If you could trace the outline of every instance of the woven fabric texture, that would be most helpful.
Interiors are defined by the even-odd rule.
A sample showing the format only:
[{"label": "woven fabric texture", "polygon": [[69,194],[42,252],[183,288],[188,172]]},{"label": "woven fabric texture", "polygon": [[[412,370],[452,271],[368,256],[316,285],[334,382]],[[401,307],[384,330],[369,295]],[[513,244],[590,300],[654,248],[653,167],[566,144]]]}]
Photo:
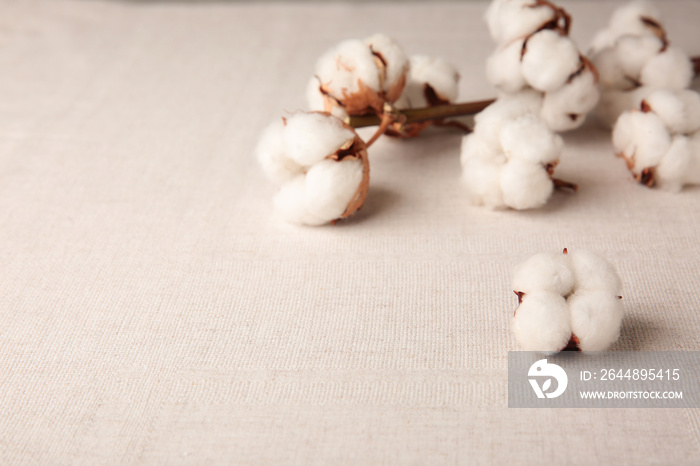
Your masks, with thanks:
[{"label": "woven fabric texture", "polygon": [[[609,258],[623,278],[626,313],[617,350],[698,350],[700,321],[700,190],[691,187],[676,195],[636,186],[620,159],[614,158],[608,131],[592,124],[565,136],[566,148],[556,176],[580,184],[579,193],[557,192],[545,208],[532,212],[490,211],[469,205],[460,177],[460,134],[434,130],[410,142],[382,139],[371,148],[371,188],[365,207],[354,217],[335,226],[304,228],[285,225],[272,215],[273,187],[264,177],[253,155],[259,132],[271,120],[305,108],[304,90],[318,56],[340,40],[384,32],[396,38],[409,53],[440,55],[459,66],[462,100],[479,100],[496,95],[484,78],[484,63],[493,46],[482,18],[486,3],[138,3],[62,1],[0,1],[0,463],[5,464],[700,464],[700,413],[691,409],[514,410],[507,407],[507,353],[517,348],[508,325],[517,300],[508,286],[513,266],[535,252],[587,247]],[[660,2],[672,42],[700,56],[697,22],[700,3],[691,1]],[[583,49],[619,2],[563,2],[574,18],[572,34]]]}]

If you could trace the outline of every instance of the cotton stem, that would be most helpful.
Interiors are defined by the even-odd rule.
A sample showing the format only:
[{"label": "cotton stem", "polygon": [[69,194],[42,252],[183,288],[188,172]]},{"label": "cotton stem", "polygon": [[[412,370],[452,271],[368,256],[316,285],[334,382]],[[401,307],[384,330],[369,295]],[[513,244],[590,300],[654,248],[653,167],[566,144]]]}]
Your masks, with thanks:
[{"label": "cotton stem", "polygon": [[[492,99],[480,101],[427,107],[411,109],[396,109],[397,116],[396,120],[401,121],[406,124],[415,123],[433,120],[439,120],[452,117],[471,115],[478,113],[495,101]],[[382,118],[375,115],[365,115],[361,116],[350,116],[346,118],[346,123],[355,128],[371,126],[376,126],[382,124]]]}]

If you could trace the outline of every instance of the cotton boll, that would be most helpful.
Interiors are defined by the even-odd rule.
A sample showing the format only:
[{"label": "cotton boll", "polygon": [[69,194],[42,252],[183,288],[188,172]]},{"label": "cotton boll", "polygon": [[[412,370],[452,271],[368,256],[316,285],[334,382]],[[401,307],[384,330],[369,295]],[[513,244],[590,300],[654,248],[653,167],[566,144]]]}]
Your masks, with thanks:
[{"label": "cotton boll", "polygon": [[541,26],[555,18],[556,14],[553,9],[545,5],[537,5],[534,0],[493,0],[489,6],[485,16],[492,37],[498,44],[504,44],[518,38],[522,38],[538,30]]},{"label": "cotton boll", "polygon": [[575,280],[575,290],[599,291],[607,293],[613,296],[619,296],[622,291],[622,284],[620,279],[612,264],[598,254],[585,250],[573,250],[568,253],[570,264]]},{"label": "cotton boll", "polygon": [[455,67],[441,58],[418,55],[410,58],[409,78],[401,98],[394,104],[398,108],[411,108],[424,107],[430,105],[425,96],[425,85],[428,84],[436,94],[438,98],[444,101],[452,102],[457,100],[459,75]]},{"label": "cotton boll", "polygon": [[329,219],[319,217],[310,213],[306,206],[306,176],[302,174],[297,176],[290,181],[284,184],[274,198],[274,203],[275,209],[282,218],[286,221],[294,224],[315,226],[327,223]]},{"label": "cotton boll", "polygon": [[391,92],[398,86],[395,97],[388,99],[392,101],[399,97],[404,84],[401,80],[405,79],[406,73],[409,67],[409,60],[400,45],[390,37],[382,34],[376,34],[363,42],[376,54],[380,56],[386,67],[386,71],[384,77],[382,91]]},{"label": "cotton boll", "polygon": [[571,323],[571,331],[578,338],[580,351],[605,351],[618,339],[624,311],[621,301],[614,295],[600,291],[576,291],[568,300]]},{"label": "cotton boll", "polygon": [[670,45],[666,50],[653,56],[644,66],[641,70],[640,75],[640,81],[643,85],[658,88],[682,89],[689,87],[694,76],[693,66],[689,57],[681,50]]},{"label": "cotton boll", "polygon": [[526,43],[526,51],[521,62],[522,73],[527,83],[534,88],[542,92],[554,91],[563,85],[567,80],[578,68],[580,64],[579,52],[575,44],[569,37],[561,35],[553,30],[543,30],[531,36]]},{"label": "cotton boll", "polygon": [[619,117],[613,130],[613,145],[616,153],[621,154],[629,161],[633,162],[634,173],[640,173],[644,168],[656,166],[671,146],[671,137],[661,119],[655,113],[644,113],[637,111],[624,113]]},{"label": "cotton boll", "polygon": [[511,327],[514,335],[522,350],[529,351],[538,351],[548,353],[554,353],[563,349],[570,340],[571,332],[569,312],[565,299],[559,295],[544,291],[539,291],[524,295],[511,322]]},{"label": "cotton boll", "polygon": [[328,221],[340,218],[344,213],[353,197],[358,190],[363,178],[363,164],[361,160],[354,158],[346,158],[341,161],[326,159],[312,166],[307,172],[306,179],[305,201],[307,210],[316,217],[325,219]]},{"label": "cotton boll", "polygon": [[523,89],[527,85],[521,71],[521,65],[520,61],[522,48],[524,39],[519,39],[497,49],[488,57],[486,65],[486,75],[489,82],[504,92],[513,93]]},{"label": "cotton boll", "polygon": [[660,188],[672,192],[679,192],[682,188],[692,162],[691,146],[687,137],[680,135],[676,135],[673,139],[671,146],[658,165],[655,169],[654,174],[656,185]]},{"label": "cotton boll", "polygon": [[285,147],[283,139],[284,124],[282,119],[278,119],[269,125],[264,129],[257,146],[256,153],[259,162],[263,170],[270,180],[278,184],[285,182],[302,172],[303,168],[285,156]]},{"label": "cotton boll", "polygon": [[624,74],[630,78],[637,79],[640,75],[642,69],[646,63],[660,52],[664,44],[658,37],[649,35],[635,36],[627,35],[619,38],[616,43],[615,50],[617,60]]},{"label": "cotton boll", "polygon": [[504,123],[500,132],[500,142],[505,154],[509,159],[516,158],[535,164],[547,164],[559,159],[563,146],[563,139],[551,131],[543,120],[533,114],[527,114],[508,121]]},{"label": "cotton boll", "polygon": [[503,195],[503,202],[508,206],[517,210],[521,210],[540,207],[545,204],[551,195],[553,190],[553,183],[547,172],[542,165],[532,163],[517,159],[511,159],[504,167],[500,175],[500,184]]},{"label": "cotton boll", "polygon": [[594,72],[586,70],[556,91],[545,94],[540,115],[547,124],[551,130],[559,132],[567,131],[581,126],[585,120],[588,113],[595,107],[599,100],[600,92],[596,83]]},{"label": "cotton boll", "polygon": [[694,91],[686,89],[679,90],[665,89],[660,89],[648,95],[644,100],[653,112],[657,114],[672,133],[692,133],[700,129],[700,94]]},{"label": "cotton boll", "polygon": [[316,64],[316,75],[329,92],[338,98],[342,98],[346,95],[353,94],[359,90],[359,82],[376,91],[380,91],[380,80],[374,56],[368,46],[360,40],[349,40],[342,42],[322,56]]},{"label": "cotton boll", "polygon": [[503,123],[513,118],[530,113],[538,113],[541,107],[542,101],[542,97],[541,93],[531,90],[527,90],[518,93],[501,97],[475,116],[475,125],[474,132],[479,134],[482,139],[495,146],[499,146],[500,132]]},{"label": "cotton boll", "polygon": [[539,291],[546,291],[562,296],[566,296],[572,292],[575,284],[575,277],[567,254],[559,253],[540,253],[531,257],[517,266],[513,274],[512,287],[515,291],[530,294]]},{"label": "cotton boll", "polygon": [[336,152],[339,148],[355,138],[354,132],[343,125],[339,119],[320,113],[301,113],[288,118],[284,131],[284,144],[288,157],[301,166],[309,166]]}]

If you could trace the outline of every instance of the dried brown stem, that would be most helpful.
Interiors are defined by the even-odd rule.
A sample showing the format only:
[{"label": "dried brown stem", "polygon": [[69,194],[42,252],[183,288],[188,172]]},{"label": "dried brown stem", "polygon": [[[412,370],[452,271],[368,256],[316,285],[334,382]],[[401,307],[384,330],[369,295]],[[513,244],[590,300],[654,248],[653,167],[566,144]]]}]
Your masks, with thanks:
[{"label": "dried brown stem", "polygon": [[[494,99],[487,100],[429,107],[425,107],[412,109],[397,109],[396,112],[400,119],[406,124],[414,123],[433,120],[438,120],[453,117],[471,115],[478,113],[494,102]],[[350,116],[346,118],[346,123],[355,128],[380,125],[383,119],[376,115],[363,115],[361,116]]]},{"label": "dried brown stem", "polygon": [[698,57],[692,57],[691,60],[693,64],[693,67],[695,76],[696,76],[700,75],[700,56]]}]

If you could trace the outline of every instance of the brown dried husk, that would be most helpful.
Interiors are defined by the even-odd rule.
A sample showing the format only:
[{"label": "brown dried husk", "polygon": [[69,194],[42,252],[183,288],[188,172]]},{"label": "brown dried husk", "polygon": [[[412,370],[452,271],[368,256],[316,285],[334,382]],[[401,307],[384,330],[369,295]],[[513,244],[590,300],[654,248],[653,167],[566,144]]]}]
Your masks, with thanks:
[{"label": "brown dried husk", "polygon": [[[358,210],[363,206],[368,193],[370,176],[369,171],[369,160],[366,145],[362,139],[356,135],[351,145],[352,155],[346,156],[359,159],[363,165],[362,180],[356,191],[343,214],[341,215],[341,219],[347,218]],[[340,161],[343,159],[338,157],[338,153],[328,157]],[[343,124],[349,128],[352,129],[349,125]]]}]

